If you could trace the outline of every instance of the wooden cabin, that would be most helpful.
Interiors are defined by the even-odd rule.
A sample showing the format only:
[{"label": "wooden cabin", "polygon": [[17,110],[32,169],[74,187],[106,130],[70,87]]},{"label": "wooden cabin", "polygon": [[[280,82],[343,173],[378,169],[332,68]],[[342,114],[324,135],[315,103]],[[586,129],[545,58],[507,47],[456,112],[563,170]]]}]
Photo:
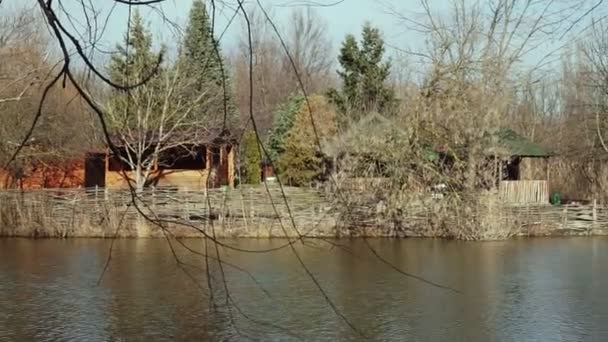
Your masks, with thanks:
[{"label": "wooden cabin", "polygon": [[[165,187],[171,187],[190,190],[203,189],[208,187],[215,188],[225,186],[234,187],[236,142],[227,140],[217,139],[209,143],[193,145],[183,145],[167,150],[160,155],[152,170],[151,175],[148,179],[146,186]],[[128,187],[127,177],[131,180],[135,179],[135,174],[129,164],[125,162],[126,148],[118,146],[118,150],[123,156],[118,156],[108,150],[101,152],[89,152],[86,157],[84,177],[84,186],[88,188],[95,187],[114,189],[124,189]]]},{"label": "wooden cabin", "polygon": [[[10,170],[0,170],[0,189],[16,189],[29,190],[47,188],[99,188],[122,189],[129,187],[125,177],[134,179],[134,173],[121,156],[115,156],[108,148],[95,151],[91,151],[79,158],[75,157],[59,159],[52,161],[37,161],[24,165],[13,166]],[[200,189],[211,187],[234,186],[236,141],[228,138],[216,138],[194,145],[178,145],[161,153],[148,179],[147,186],[164,186],[182,189]],[[123,156],[127,155],[127,149],[118,145],[118,149]]]}]

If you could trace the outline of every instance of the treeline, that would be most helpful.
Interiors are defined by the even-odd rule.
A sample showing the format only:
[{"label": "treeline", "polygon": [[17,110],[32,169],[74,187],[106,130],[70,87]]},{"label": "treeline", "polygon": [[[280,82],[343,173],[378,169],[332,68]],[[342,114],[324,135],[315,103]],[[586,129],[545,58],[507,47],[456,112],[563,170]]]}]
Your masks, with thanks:
[{"label": "treeline", "polygon": [[[382,34],[371,23],[364,26],[360,34],[349,35],[342,41],[338,55],[331,58],[336,61],[337,72],[319,72],[316,80],[304,80],[310,102],[304,100],[292,68],[279,47],[267,48],[261,52],[254,74],[255,80],[272,84],[273,72],[291,76],[277,77],[285,82],[277,90],[267,87],[259,87],[255,96],[265,113],[274,113],[262,137],[277,170],[288,184],[301,185],[326,180],[328,173],[334,173],[332,184],[344,177],[377,177],[389,179],[397,193],[405,189],[419,189],[443,182],[455,189],[468,190],[484,188],[496,181],[496,166],[488,164],[488,146],[494,143],[502,129],[508,128],[542,145],[554,155],[549,164],[549,178],[552,191],[574,199],[605,198],[608,182],[608,172],[605,161],[608,150],[605,135],[608,121],[606,106],[608,39],[602,21],[593,22],[580,33],[563,23],[575,17],[582,24],[586,14],[582,3],[558,10],[549,2],[537,2],[524,6],[512,0],[497,0],[472,4],[465,1],[454,2],[448,10],[440,14],[433,11],[427,1],[422,1],[425,17],[413,19],[397,9],[392,9],[397,21],[422,37],[423,47],[387,52]],[[271,35],[264,33],[255,41],[266,47],[276,44]],[[450,169],[446,169],[436,158],[450,156]],[[308,111],[310,103],[329,109],[313,110],[312,118]],[[247,94],[248,87],[238,88],[243,82],[236,82],[238,94]],[[244,65],[247,59],[242,54],[233,64]],[[305,70],[306,63],[295,64],[297,70]],[[244,111],[248,104],[239,102],[239,108]],[[328,128],[315,133],[313,128]],[[315,72],[300,72],[311,76]],[[320,23],[311,27],[325,27]]]},{"label": "treeline", "polygon": [[[259,169],[254,166],[260,160],[271,165],[287,185],[306,186],[312,183],[328,181],[331,172],[336,171],[336,156],[342,152],[348,152],[341,139],[348,135],[349,130],[371,113],[381,113],[388,118],[395,118],[398,112],[399,103],[389,79],[391,64],[385,58],[385,45],[380,31],[369,23],[363,26],[360,39],[353,35],[348,35],[344,41],[338,57],[339,69],[334,80],[328,84],[329,77],[326,69],[306,70],[308,65],[333,65],[329,63],[307,63],[302,57],[284,61],[284,75],[306,75],[306,79],[291,78],[291,85],[282,87],[292,91],[282,96],[287,99],[267,109],[272,115],[268,130],[258,130],[260,141],[266,148],[252,148],[245,144],[246,153],[244,174],[246,183],[260,183]],[[313,18],[313,12],[308,10],[305,21],[309,27],[325,27],[316,23],[321,21],[320,17]],[[290,45],[312,47],[297,40]],[[278,48],[273,52],[279,56],[286,53]],[[248,138],[247,143],[257,143],[254,139]],[[255,136],[254,132],[246,132],[248,137]],[[304,26],[298,29],[308,31],[308,27]],[[293,37],[302,37],[296,31]],[[304,14],[295,12],[296,18]],[[315,54],[302,52],[305,56]],[[282,80],[290,80],[284,76]],[[332,83],[339,86],[332,87]]]},{"label": "treeline", "polygon": [[[240,141],[239,172],[241,183],[260,182],[260,164],[272,164],[286,184],[304,186],[332,179],[333,183],[349,177],[388,178],[396,192],[442,183],[460,189],[474,189],[490,182],[495,175],[487,163],[486,147],[493,136],[503,128],[511,128],[527,138],[542,143],[556,154],[550,166],[552,189],[576,197],[601,196],[608,185],[608,173],[604,162],[608,149],[604,134],[607,128],[606,107],[608,37],[602,24],[596,23],[561,50],[543,54],[548,42],[568,33],[560,22],[583,13],[581,6],[559,9],[542,0],[522,7],[516,0],[494,0],[472,4],[457,0],[448,11],[438,14],[423,0],[424,17],[414,19],[394,8],[395,20],[422,38],[422,48],[388,51],[382,33],[371,22],[343,40],[337,53],[333,53],[328,24],[311,8],[293,10],[287,28],[278,28],[285,47],[263,13],[254,10],[237,46],[225,51],[204,2],[195,0],[180,36],[167,44],[154,38],[148,24],[135,9],[121,42],[111,51],[104,68],[113,88],[84,72],[81,76],[104,110],[114,141],[130,151],[124,159],[138,175],[137,184],[142,186],[164,149],[186,148],[209,136],[232,138]],[[54,67],[49,39],[36,18],[25,12],[5,17],[0,24],[1,96],[0,160],[9,160],[38,111],[39,102]],[[74,91],[59,84],[42,107],[44,115],[13,166],[16,177],[31,160],[45,162],[76,155],[103,143],[105,137]],[[449,172],[437,160],[439,155],[451,157]],[[533,56],[541,54],[541,63],[535,63]],[[252,46],[248,43],[248,28],[252,35]],[[254,69],[249,70],[250,53]]]}]

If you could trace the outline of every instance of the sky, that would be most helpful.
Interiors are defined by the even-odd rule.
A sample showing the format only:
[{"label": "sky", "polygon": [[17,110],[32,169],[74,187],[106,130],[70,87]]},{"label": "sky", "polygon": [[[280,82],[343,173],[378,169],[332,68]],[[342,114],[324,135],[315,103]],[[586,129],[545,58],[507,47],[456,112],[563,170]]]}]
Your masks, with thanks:
[{"label": "sky", "polygon": [[[284,28],[289,25],[287,18],[290,12],[306,3],[314,3],[313,7],[316,11],[328,24],[328,35],[336,49],[347,34],[352,33],[358,36],[364,23],[368,20],[381,29],[387,41],[391,45],[403,46],[416,39],[415,35],[409,34],[398,25],[395,17],[388,13],[386,4],[395,3],[402,7],[407,5],[410,10],[418,5],[419,0],[386,0],[382,1],[366,0],[346,0],[336,3],[336,0],[317,0],[313,1],[295,0],[260,0],[279,25]],[[124,34],[128,15],[127,6],[119,5],[111,11],[110,1],[106,0],[106,5],[95,4],[96,8],[103,11],[100,19],[109,15],[109,24],[103,38],[104,45],[111,46],[118,42]],[[192,0],[168,0],[162,5],[162,11],[167,19],[181,24],[185,23]],[[160,40],[171,40],[174,35],[167,30],[171,27],[164,22],[158,11],[142,8],[142,12],[150,27]],[[243,27],[242,18],[231,25],[222,42],[224,49],[233,47],[238,41]],[[234,9],[224,8],[218,16],[216,32],[222,31]],[[83,12],[78,0],[63,0],[67,9],[76,16]],[[443,1],[435,1],[441,9]],[[250,6],[254,3],[249,1]]]},{"label": "sky", "polygon": [[[283,31],[289,26],[289,13],[295,8],[312,3],[316,11],[325,21],[328,27],[328,36],[333,44],[333,53],[336,57],[341,42],[347,34],[351,33],[359,36],[363,25],[367,20],[383,32],[389,56],[396,54],[401,50],[422,51],[424,47],[424,36],[408,27],[393,14],[389,13],[391,6],[409,18],[420,19],[423,12],[419,0],[260,0]],[[69,29],[85,31],[82,1],[94,4],[96,10],[100,11],[98,22],[100,27],[107,23],[101,43],[101,47],[110,51],[121,41],[127,26],[128,6],[119,4],[113,8],[114,0],[62,0],[55,2],[55,6],[64,5],[64,13],[69,13],[75,24]],[[155,36],[157,42],[162,42],[170,47],[177,42],[175,31],[170,23],[176,23],[183,27],[186,21],[192,0],[167,0],[160,5],[162,10],[152,10],[145,6],[140,6],[142,14]],[[232,24],[221,41],[222,50],[228,54],[238,43],[244,32],[241,16]],[[215,0],[216,3],[230,3],[233,8],[223,8],[219,5],[216,27],[216,32],[221,32],[234,12],[236,0]],[[428,0],[433,14],[446,15],[452,0]],[[546,42],[544,46],[528,58],[530,64],[561,43]],[[35,0],[21,0],[11,2],[36,8]],[[552,2],[561,3],[567,6],[574,0],[552,0]],[[246,0],[248,8],[255,5],[255,0]],[[473,3],[489,4],[481,0],[464,0]],[[602,14],[603,7],[595,10],[591,15]],[[593,5],[594,0],[577,0],[577,3],[588,2]],[[205,0],[209,4],[211,0]],[[2,7],[6,6],[4,1]]]}]

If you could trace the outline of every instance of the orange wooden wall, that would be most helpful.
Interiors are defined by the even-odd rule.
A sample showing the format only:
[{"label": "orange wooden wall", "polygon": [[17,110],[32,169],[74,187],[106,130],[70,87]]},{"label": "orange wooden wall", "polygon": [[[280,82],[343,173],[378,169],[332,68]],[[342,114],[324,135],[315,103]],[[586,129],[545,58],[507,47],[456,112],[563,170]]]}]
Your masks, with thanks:
[{"label": "orange wooden wall", "polygon": [[12,179],[9,173],[5,170],[0,170],[0,188],[4,189],[8,183],[9,187],[25,189],[24,190],[46,188],[75,188],[82,187],[84,183],[84,160],[72,161],[48,164],[37,163],[27,168],[24,172],[24,176],[20,179]]}]

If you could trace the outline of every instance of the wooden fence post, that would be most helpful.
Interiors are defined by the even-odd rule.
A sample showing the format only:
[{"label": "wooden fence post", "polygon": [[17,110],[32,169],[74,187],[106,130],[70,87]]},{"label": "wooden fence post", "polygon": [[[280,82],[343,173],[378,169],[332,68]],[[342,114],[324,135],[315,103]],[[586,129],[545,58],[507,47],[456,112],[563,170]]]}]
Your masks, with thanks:
[{"label": "wooden fence post", "polygon": [[249,232],[248,218],[246,214],[245,205],[245,200],[243,194],[243,189],[244,188],[240,187],[235,191],[238,191],[240,195],[241,204],[242,210],[242,216],[243,218],[246,231]]},{"label": "wooden fence post", "polygon": [[594,199],[593,201],[592,218],[593,219],[592,228],[593,229],[597,228],[597,199]]},{"label": "wooden fence post", "polygon": [[185,188],[181,189],[181,193],[184,195],[185,205],[183,209],[182,215],[184,219],[188,220],[190,215],[190,203],[188,193],[188,189],[187,187],[183,187]]}]

